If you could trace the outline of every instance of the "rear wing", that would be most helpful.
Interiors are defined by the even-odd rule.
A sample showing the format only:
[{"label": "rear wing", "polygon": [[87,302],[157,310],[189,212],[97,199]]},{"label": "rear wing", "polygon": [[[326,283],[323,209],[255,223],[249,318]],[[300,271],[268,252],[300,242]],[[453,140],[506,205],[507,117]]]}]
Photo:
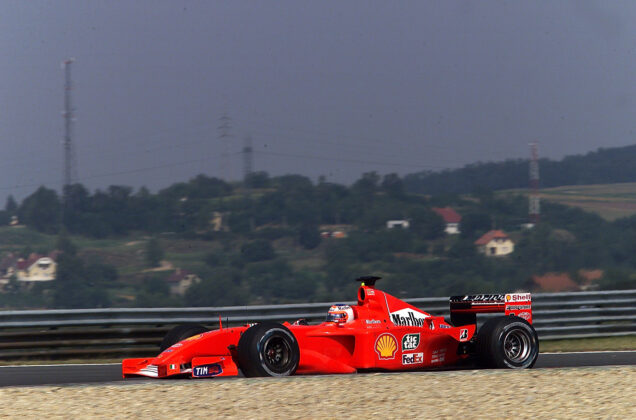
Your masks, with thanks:
[{"label": "rear wing", "polygon": [[450,302],[451,323],[455,326],[474,324],[476,323],[476,314],[481,313],[503,313],[506,315],[514,315],[524,319],[532,324],[531,293],[511,293],[509,294],[468,295],[460,296],[451,296]]}]

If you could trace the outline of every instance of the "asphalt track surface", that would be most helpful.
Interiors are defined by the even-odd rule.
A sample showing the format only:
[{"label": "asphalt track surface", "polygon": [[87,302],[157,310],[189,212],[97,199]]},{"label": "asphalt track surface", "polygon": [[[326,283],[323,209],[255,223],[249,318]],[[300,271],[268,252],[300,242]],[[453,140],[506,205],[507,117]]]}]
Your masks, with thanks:
[{"label": "asphalt track surface", "polygon": [[[123,380],[121,376],[121,366],[118,362],[114,364],[87,364],[6,366],[0,367],[0,387],[15,386],[91,384],[103,383],[118,384],[134,383],[140,381],[149,381],[149,378],[129,379]],[[554,368],[587,367],[621,365],[636,365],[636,351],[620,351],[614,352],[609,351],[603,352],[551,353],[541,353],[534,368]]]}]

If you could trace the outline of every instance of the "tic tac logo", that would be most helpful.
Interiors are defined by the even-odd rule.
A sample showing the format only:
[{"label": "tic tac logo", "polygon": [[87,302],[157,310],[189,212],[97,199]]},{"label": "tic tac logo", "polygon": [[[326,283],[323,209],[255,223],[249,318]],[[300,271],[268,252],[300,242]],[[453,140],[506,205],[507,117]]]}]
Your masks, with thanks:
[{"label": "tic tac logo", "polygon": [[414,350],[419,346],[420,340],[420,335],[419,333],[416,333],[412,334],[405,334],[402,339],[402,351],[409,351]]},{"label": "tic tac logo", "polygon": [[423,362],[423,353],[411,353],[407,354],[403,354],[402,357],[402,364],[405,365],[422,364]]},{"label": "tic tac logo", "polygon": [[217,376],[223,372],[221,365],[217,363],[212,364],[204,365],[194,367],[192,373],[194,377],[206,377]]},{"label": "tic tac logo", "polygon": [[397,348],[397,341],[393,335],[388,333],[384,333],[379,335],[375,343],[375,350],[380,360],[385,360],[394,359]]}]

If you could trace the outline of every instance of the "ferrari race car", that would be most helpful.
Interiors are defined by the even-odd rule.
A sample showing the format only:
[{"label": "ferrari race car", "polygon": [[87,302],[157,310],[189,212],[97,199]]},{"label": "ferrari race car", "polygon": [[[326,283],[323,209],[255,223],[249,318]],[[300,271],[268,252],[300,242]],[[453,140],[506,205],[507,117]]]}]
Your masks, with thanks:
[{"label": "ferrari race car", "polygon": [[[246,377],[263,376],[286,376],[296,374],[330,374],[366,371],[394,371],[444,367],[473,360],[486,367],[501,368],[531,368],[538,357],[539,346],[537,334],[532,326],[531,297],[530,293],[497,295],[453,296],[450,300],[450,323],[442,317],[429,314],[376,288],[374,283],[380,278],[368,276],[356,280],[363,282],[358,290],[357,305],[336,304],[331,307],[325,321],[317,325],[310,325],[302,319],[292,324],[286,323],[263,322],[236,327],[224,327],[220,321],[219,329],[210,331],[197,324],[180,325],[168,332],[163,340],[158,357],[126,359],[122,362],[123,377],[143,376],[161,378],[179,376],[190,376],[196,378],[239,375],[239,369]],[[504,313],[488,319],[477,332],[476,313]]]}]

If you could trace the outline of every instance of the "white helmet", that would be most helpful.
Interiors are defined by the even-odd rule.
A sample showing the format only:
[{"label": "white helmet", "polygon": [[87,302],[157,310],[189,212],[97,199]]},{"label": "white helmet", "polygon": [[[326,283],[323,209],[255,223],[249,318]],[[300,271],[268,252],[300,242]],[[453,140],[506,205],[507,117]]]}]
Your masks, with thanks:
[{"label": "white helmet", "polygon": [[352,322],[354,319],[354,314],[353,310],[350,305],[340,304],[334,304],[329,310],[327,315],[326,322],[333,322],[339,324],[346,324]]}]

